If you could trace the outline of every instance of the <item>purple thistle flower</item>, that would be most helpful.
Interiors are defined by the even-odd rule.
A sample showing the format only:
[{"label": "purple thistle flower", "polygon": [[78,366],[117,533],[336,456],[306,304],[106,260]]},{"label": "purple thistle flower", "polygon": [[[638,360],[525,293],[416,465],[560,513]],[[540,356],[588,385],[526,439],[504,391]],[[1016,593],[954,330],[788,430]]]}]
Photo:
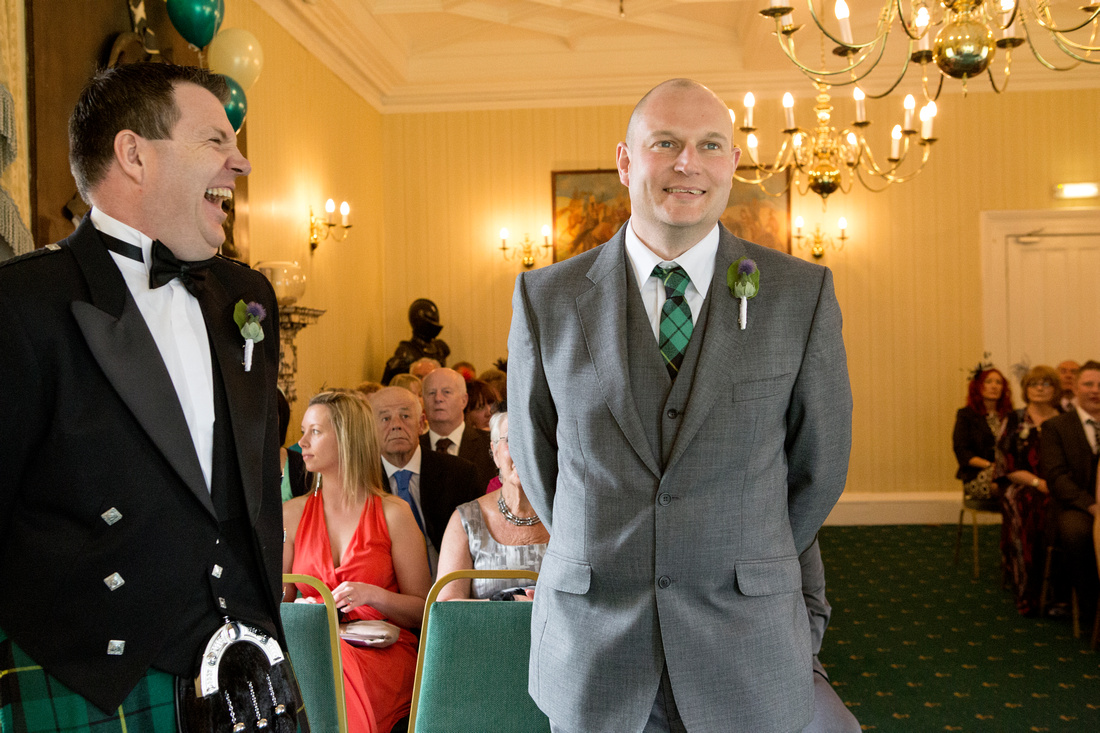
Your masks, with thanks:
[{"label": "purple thistle flower", "polygon": [[741,261],[738,267],[738,274],[741,276],[747,276],[757,272],[757,266],[753,260],[746,258]]},{"label": "purple thistle flower", "polygon": [[266,312],[262,305],[254,301],[248,303],[246,307],[246,311],[248,315],[254,317],[257,321],[261,321],[266,317]]}]

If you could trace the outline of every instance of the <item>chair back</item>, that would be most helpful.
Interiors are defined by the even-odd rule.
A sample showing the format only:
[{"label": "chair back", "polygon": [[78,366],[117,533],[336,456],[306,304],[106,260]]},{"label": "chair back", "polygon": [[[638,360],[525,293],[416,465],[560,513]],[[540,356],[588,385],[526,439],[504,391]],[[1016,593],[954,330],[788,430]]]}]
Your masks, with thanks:
[{"label": "chair back", "polygon": [[334,600],[330,591],[320,580],[312,576],[297,574],[283,574],[283,583],[304,583],[317,590],[324,601],[323,605],[312,603],[281,603],[281,615],[289,657],[299,684],[312,730],[347,733],[348,729],[339,635],[339,624]]},{"label": "chair back", "polygon": [[538,573],[522,570],[464,570],[447,574],[435,582],[426,600],[408,733],[465,730],[504,733],[549,733],[549,720],[537,707],[528,692],[528,665],[532,603],[526,602],[434,601],[440,590],[451,581],[462,578],[527,578],[536,581]]}]

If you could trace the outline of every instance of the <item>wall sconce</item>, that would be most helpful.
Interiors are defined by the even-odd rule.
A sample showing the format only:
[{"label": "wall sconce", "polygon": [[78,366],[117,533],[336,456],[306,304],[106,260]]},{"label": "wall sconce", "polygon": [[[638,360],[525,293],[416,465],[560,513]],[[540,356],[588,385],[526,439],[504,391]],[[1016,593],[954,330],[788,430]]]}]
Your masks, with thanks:
[{"label": "wall sconce", "polygon": [[500,250],[505,260],[513,260],[518,256],[524,268],[529,269],[535,265],[536,260],[544,254],[550,256],[551,245],[549,240],[551,232],[550,225],[543,225],[541,232],[545,242],[539,246],[529,238],[529,234],[525,233],[523,242],[510,248],[507,243],[510,231],[506,228],[501,228],[500,233],[501,244]]},{"label": "wall sconce", "polygon": [[[309,239],[311,255],[319,245],[320,241],[330,236],[336,241],[344,241],[347,237],[348,231],[352,226],[349,222],[350,207],[346,201],[342,202],[340,206],[341,221],[337,225],[335,217],[336,206],[334,200],[330,198],[325,204],[326,215],[325,220],[315,216],[310,206],[310,235]],[[333,229],[340,229],[339,233],[334,232]]]},{"label": "wall sconce", "polygon": [[841,233],[836,241],[822,231],[820,223],[816,225],[815,230],[811,235],[804,235],[802,231],[804,224],[803,217],[797,216],[794,223],[795,231],[793,238],[800,248],[809,248],[814,258],[820,258],[824,256],[826,249],[832,249],[838,252],[842,250],[848,237],[846,233],[848,225],[845,217],[839,217],[837,225]]},{"label": "wall sconce", "polygon": [[1079,182],[1077,183],[1060,183],[1055,185],[1053,191],[1054,198],[1059,199],[1072,199],[1095,198],[1100,196],[1100,185],[1094,182]]}]

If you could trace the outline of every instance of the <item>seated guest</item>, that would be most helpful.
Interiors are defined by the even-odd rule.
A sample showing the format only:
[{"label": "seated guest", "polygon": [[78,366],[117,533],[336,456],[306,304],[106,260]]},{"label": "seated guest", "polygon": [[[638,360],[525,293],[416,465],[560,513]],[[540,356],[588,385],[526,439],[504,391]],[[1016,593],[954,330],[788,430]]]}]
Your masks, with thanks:
[{"label": "seated guest", "polygon": [[506,400],[507,384],[507,376],[505,372],[498,368],[490,368],[481,373],[478,377],[479,380],[492,386],[500,397],[500,400]]},{"label": "seated guest", "polygon": [[418,399],[422,399],[422,382],[420,378],[410,374],[399,374],[394,376],[390,383],[390,386],[399,387],[406,389],[416,395]]},{"label": "seated guest", "polygon": [[[383,620],[400,628],[394,640],[385,646],[360,647],[341,642],[349,730],[387,733],[409,712],[417,654],[417,640],[409,630],[419,627],[431,581],[423,540],[408,504],[383,492],[378,443],[370,408],[365,401],[352,391],[334,390],[313,396],[303,418],[301,445],[306,466],[322,478],[319,489],[284,504],[284,571],[317,576],[331,590],[338,609],[346,620]],[[293,601],[298,589],[307,600],[319,594],[308,585],[284,587],[284,600]]]},{"label": "seated guest", "polygon": [[484,491],[488,484],[497,473],[491,454],[488,433],[474,429],[466,429],[464,410],[468,402],[467,383],[456,371],[442,367],[434,371],[423,380],[424,404],[429,426],[429,433],[421,437],[421,446],[427,451],[446,453],[465,459],[476,466],[480,490]]},{"label": "seated guest", "polygon": [[[439,576],[458,570],[502,570],[506,569],[539,570],[550,536],[529,503],[508,449],[508,412],[497,412],[490,421],[489,435],[493,445],[493,459],[500,469],[501,490],[459,506],[451,516],[439,555]],[[462,598],[489,598],[499,591],[516,586],[518,581],[506,578],[499,579],[475,578],[455,581],[439,592],[439,600],[446,601]]]},{"label": "seated guest", "polygon": [[368,380],[361,383],[354,388],[355,391],[366,397],[382,388],[383,384]]},{"label": "seated guest", "polygon": [[1063,412],[1072,411],[1075,397],[1076,382],[1080,366],[1079,364],[1072,360],[1065,360],[1057,366],[1062,394],[1060,401],[1060,407]]},{"label": "seated guest", "polygon": [[414,395],[406,389],[390,386],[369,397],[374,412],[381,451],[381,462],[388,491],[403,500],[410,506],[417,523],[428,542],[429,563],[434,570],[448,520],[457,506],[475,498],[482,492],[475,469],[468,461],[448,454],[422,450],[418,430],[421,420],[421,405]]},{"label": "seated guest", "polygon": [[1100,450],[1097,427],[1100,422],[1100,362],[1090,360],[1081,366],[1075,387],[1076,401],[1073,410],[1052,418],[1045,423],[1040,449],[1040,469],[1048,484],[1052,498],[1060,546],[1065,553],[1070,578],[1078,594],[1078,602],[1083,627],[1095,610],[1098,580],[1092,533],[1098,506],[1096,502],[1097,454]]},{"label": "seated guest", "polygon": [[804,729],[802,733],[859,733],[861,728],[857,720],[840,699],[829,682],[828,675],[818,658],[824,635],[831,617],[831,608],[825,595],[825,577],[818,539],[799,556],[802,579],[802,593],[808,617],[811,639],[814,693],[814,714],[811,724]]},{"label": "seated guest", "polygon": [[1049,500],[1049,491],[1040,469],[1040,437],[1045,421],[1060,414],[1060,382],[1058,373],[1050,366],[1035,366],[1020,380],[1026,406],[1009,414],[1007,425],[1001,440],[1005,478],[1009,482],[1002,496],[1002,565],[1015,596],[1017,609],[1023,616],[1038,613],[1046,549],[1050,539],[1046,531]]},{"label": "seated guest", "polygon": [[994,473],[997,456],[997,444],[1006,427],[1008,415],[1012,408],[1010,391],[1006,381],[1000,371],[990,366],[979,365],[968,385],[967,404],[958,410],[953,435],[953,446],[959,467],[956,476],[963,481],[964,497],[970,499],[987,500],[997,498],[1000,492],[994,480]]},{"label": "seated guest", "polygon": [[282,501],[285,502],[296,496],[301,496],[307,493],[312,482],[312,475],[306,471],[302,456],[299,451],[291,451],[284,447],[290,419],[290,408],[282,389],[277,389],[277,405],[280,445],[280,460],[282,473],[281,486]]},{"label": "seated guest", "polygon": [[431,372],[441,367],[440,362],[434,358],[426,357],[422,357],[411,363],[408,370],[408,373],[422,380]]},{"label": "seated guest", "polygon": [[476,378],[476,370],[473,364],[467,361],[462,361],[453,364],[451,368],[460,374],[466,382],[470,382]]},{"label": "seated guest", "polygon": [[468,400],[464,410],[464,419],[468,427],[472,427],[485,432],[489,432],[489,420],[493,405],[499,401],[500,397],[494,388],[487,383],[477,380],[473,380],[466,383]]}]

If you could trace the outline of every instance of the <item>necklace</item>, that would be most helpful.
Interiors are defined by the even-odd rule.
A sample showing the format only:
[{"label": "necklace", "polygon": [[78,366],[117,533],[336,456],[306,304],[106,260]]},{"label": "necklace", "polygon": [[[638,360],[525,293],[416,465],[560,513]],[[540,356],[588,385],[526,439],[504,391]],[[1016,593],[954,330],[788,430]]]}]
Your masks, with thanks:
[{"label": "necklace", "polygon": [[532,526],[541,522],[540,518],[536,514],[525,518],[521,518],[513,514],[508,508],[502,494],[498,499],[498,507],[501,513],[507,521],[517,526]]}]

